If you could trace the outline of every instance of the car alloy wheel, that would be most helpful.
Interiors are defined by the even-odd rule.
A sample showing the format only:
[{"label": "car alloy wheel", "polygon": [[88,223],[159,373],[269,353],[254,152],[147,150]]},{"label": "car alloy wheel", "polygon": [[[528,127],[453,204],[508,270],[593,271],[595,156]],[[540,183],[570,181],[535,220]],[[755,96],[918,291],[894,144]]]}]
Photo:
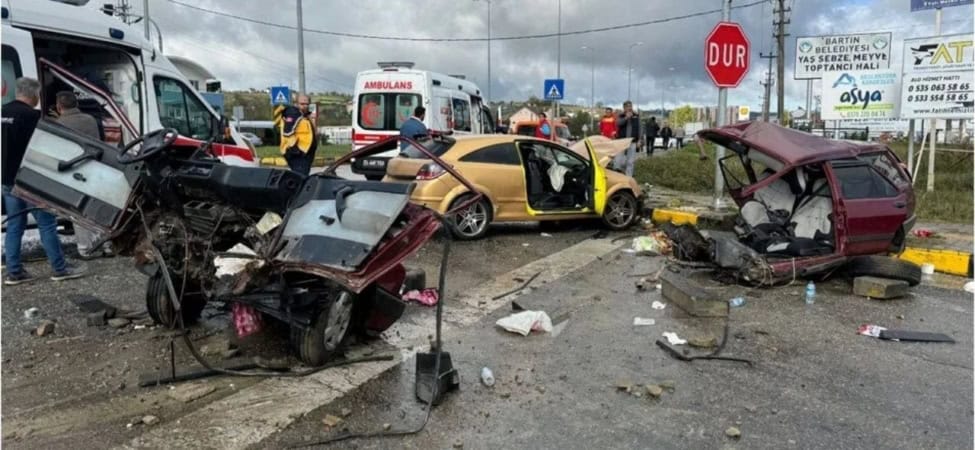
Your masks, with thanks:
[{"label": "car alloy wheel", "polygon": [[466,209],[455,214],[453,218],[454,226],[455,230],[460,234],[466,237],[475,237],[482,233],[487,226],[488,222],[488,214],[485,205],[480,200],[470,206]]},{"label": "car alloy wheel", "polygon": [[618,192],[611,197],[607,202],[604,217],[605,222],[611,227],[615,229],[621,229],[630,225],[633,221],[637,212],[637,203],[635,198],[627,192]]},{"label": "car alloy wheel", "polygon": [[343,291],[339,295],[330,305],[327,317],[327,321],[322,334],[324,347],[327,352],[333,352],[338,349],[344,340],[351,322],[353,306],[352,296],[349,292]]}]

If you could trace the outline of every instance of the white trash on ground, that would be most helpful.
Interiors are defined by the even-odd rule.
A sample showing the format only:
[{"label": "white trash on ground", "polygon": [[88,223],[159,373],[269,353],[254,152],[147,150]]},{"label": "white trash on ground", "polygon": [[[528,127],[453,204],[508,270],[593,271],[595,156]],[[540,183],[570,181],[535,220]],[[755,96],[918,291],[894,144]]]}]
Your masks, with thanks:
[{"label": "white trash on ground", "polygon": [[968,281],[964,286],[964,290],[970,293],[975,293],[975,281]]},{"label": "white trash on ground", "polygon": [[682,345],[687,343],[687,341],[681,338],[674,332],[665,332],[661,335],[666,338],[671,345]]},{"label": "white trash on ground", "polygon": [[553,328],[551,318],[543,311],[535,311],[527,310],[512,314],[497,321],[496,325],[510,332],[517,333],[526,336],[532,331],[536,331],[551,332]]},{"label": "white trash on ground", "polygon": [[666,308],[666,304],[663,303],[657,300],[653,301],[651,307],[656,310],[662,310]]},{"label": "white trash on ground", "polygon": [[655,319],[651,318],[648,318],[634,317],[633,324],[633,326],[648,326],[655,325]]}]

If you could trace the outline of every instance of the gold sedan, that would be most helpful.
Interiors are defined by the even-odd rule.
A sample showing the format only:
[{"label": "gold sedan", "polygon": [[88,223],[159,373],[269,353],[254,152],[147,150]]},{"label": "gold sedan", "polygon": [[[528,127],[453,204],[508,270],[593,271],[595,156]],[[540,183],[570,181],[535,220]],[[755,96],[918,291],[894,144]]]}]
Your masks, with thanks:
[{"label": "gold sedan", "polygon": [[[614,230],[626,229],[637,220],[642,192],[635,179],[590,162],[601,158],[588,139],[576,151],[548,141],[518,135],[476,135],[427,139],[420,143],[460,173],[485,195],[482,200],[448,218],[454,235],[458,238],[468,240],[482,237],[491,223],[601,218],[607,227]],[[416,182],[411,201],[444,213],[471,196],[465,187],[410,144],[387,163],[385,182]]]}]

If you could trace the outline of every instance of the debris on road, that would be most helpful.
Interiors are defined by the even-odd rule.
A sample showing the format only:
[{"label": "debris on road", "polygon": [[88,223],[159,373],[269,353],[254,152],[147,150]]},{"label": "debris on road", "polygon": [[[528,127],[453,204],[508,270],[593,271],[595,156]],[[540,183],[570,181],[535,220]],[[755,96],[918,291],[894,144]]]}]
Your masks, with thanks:
[{"label": "debris on road", "polygon": [[634,317],[633,322],[633,326],[650,326],[655,325],[655,319],[651,318],[648,318]]},{"label": "debris on road", "polygon": [[402,300],[408,302],[414,302],[426,306],[435,306],[439,300],[439,293],[436,288],[427,288],[420,290],[410,290],[402,295]]},{"label": "debris on road", "polygon": [[651,231],[648,235],[635,237],[630,248],[633,252],[641,254],[660,255],[666,256],[672,253],[672,243],[662,231]]},{"label": "debris on road", "polygon": [[656,300],[654,301],[653,301],[651,305],[652,309],[658,310],[662,310],[666,308],[666,304]]},{"label": "debris on road", "polygon": [[86,316],[86,322],[87,326],[94,327],[99,327],[107,325],[107,311],[103,310],[98,312],[90,313]]},{"label": "debris on road", "polygon": [[331,414],[327,414],[322,420],[322,423],[329,428],[333,428],[343,422],[343,419],[337,416]]},{"label": "debris on road", "polygon": [[971,293],[975,293],[975,281],[969,281],[964,285],[963,289],[968,292]]},{"label": "debris on road", "polygon": [[717,346],[717,339],[713,336],[707,336],[705,337],[692,337],[687,340],[688,345],[697,348],[712,348]]},{"label": "debris on road", "polygon": [[192,384],[187,384],[176,386],[168,392],[168,396],[173,399],[184,403],[188,403],[192,401],[203,397],[215,391],[215,387],[211,385],[202,383],[196,383]]},{"label": "debris on road", "polygon": [[543,311],[534,311],[526,310],[508,316],[497,321],[496,325],[510,332],[517,333],[526,336],[533,331],[551,332],[553,327],[550,317]]},{"label": "debris on road", "polygon": [[43,320],[35,330],[34,334],[40,337],[46,336],[50,334],[54,333],[56,324],[52,321],[48,320]]},{"label": "debris on road", "polygon": [[484,366],[481,371],[481,379],[482,383],[486,386],[491,387],[495,385],[495,380],[494,375],[490,368]]},{"label": "debris on road", "polygon": [[875,337],[880,339],[907,342],[934,342],[955,343],[954,339],[942,333],[927,332],[904,330],[891,330],[880,326],[869,324],[863,324],[858,329],[858,334],[871,337]]},{"label": "debris on road", "polygon": [[147,415],[141,418],[142,423],[149,426],[157,424],[160,420],[157,416],[151,415]]},{"label": "debris on road", "polygon": [[352,410],[349,408],[342,408],[341,411],[341,416],[344,417],[348,417],[352,414]]},{"label": "debris on road", "polygon": [[663,388],[656,384],[646,384],[646,390],[649,395],[655,398],[659,398],[663,392]]},{"label": "debris on road", "polygon": [[123,318],[112,318],[107,321],[108,326],[112,327],[117,329],[126,327],[130,324],[130,320]]},{"label": "debris on road", "polygon": [[552,237],[552,235],[548,233],[543,232],[539,234],[541,235],[539,236],[548,238]]},{"label": "debris on road", "polygon": [[731,298],[733,299],[729,300],[729,304],[731,307],[735,307],[735,308],[744,306],[745,302],[745,298],[738,296],[740,297]]},{"label": "debris on road", "polygon": [[661,335],[666,338],[668,342],[672,345],[681,345],[688,344],[686,340],[682,339],[674,332],[665,332]]},{"label": "debris on road", "polygon": [[[533,275],[527,280],[523,282],[520,286],[516,288],[501,294],[492,297],[492,300],[497,300],[505,297],[512,294],[517,293],[527,288],[541,273],[541,270]],[[517,279],[514,281],[518,281]]]},{"label": "debris on road", "polygon": [[929,237],[935,236],[935,234],[932,230],[923,228],[913,229],[912,233],[915,237],[924,238],[931,238]]},{"label": "debris on road", "polygon": [[24,311],[24,317],[29,320],[38,317],[40,310],[36,307],[32,307]]},{"label": "debris on road", "polygon": [[726,317],[728,313],[727,302],[718,300],[716,296],[694,284],[689,279],[673,273],[665,273],[662,277],[662,293],[663,297],[679,307],[690,315],[698,317]]},{"label": "debris on road", "polygon": [[906,281],[882,278],[870,276],[862,276],[854,279],[853,294],[873,299],[889,299],[898,298],[907,295],[909,290],[909,285]]},{"label": "debris on road", "polygon": [[232,309],[232,318],[238,338],[243,338],[258,332],[263,328],[263,325],[260,312],[253,307],[234,301]]},{"label": "debris on road", "polygon": [[658,383],[661,387],[670,391],[673,392],[675,389],[676,382],[673,380],[665,380]]},{"label": "debris on road", "polygon": [[741,431],[736,427],[732,426],[725,430],[725,435],[733,439],[739,439],[741,435]]},{"label": "debris on road", "polygon": [[628,379],[621,379],[616,381],[615,386],[618,390],[622,391],[631,392],[633,385],[632,381]]}]

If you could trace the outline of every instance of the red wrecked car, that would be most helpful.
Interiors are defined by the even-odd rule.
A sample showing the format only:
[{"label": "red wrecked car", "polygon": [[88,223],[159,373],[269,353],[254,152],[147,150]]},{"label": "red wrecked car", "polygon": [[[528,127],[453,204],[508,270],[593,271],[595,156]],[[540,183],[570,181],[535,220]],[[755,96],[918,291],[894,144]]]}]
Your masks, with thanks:
[{"label": "red wrecked car", "polygon": [[719,161],[730,194],[740,208],[733,234],[729,232],[708,232],[707,237],[670,227],[672,238],[680,244],[677,256],[689,259],[708,259],[721,268],[735,271],[740,278],[756,284],[772,284],[786,280],[828,273],[846,264],[855,275],[874,275],[905,280],[914,285],[920,281],[920,270],[916,265],[885,256],[903,250],[906,236],[915,223],[915,199],[910,176],[899,159],[886,145],[832,140],[765,122],[748,122],[699,132],[701,138],[730,149],[730,154]]}]

